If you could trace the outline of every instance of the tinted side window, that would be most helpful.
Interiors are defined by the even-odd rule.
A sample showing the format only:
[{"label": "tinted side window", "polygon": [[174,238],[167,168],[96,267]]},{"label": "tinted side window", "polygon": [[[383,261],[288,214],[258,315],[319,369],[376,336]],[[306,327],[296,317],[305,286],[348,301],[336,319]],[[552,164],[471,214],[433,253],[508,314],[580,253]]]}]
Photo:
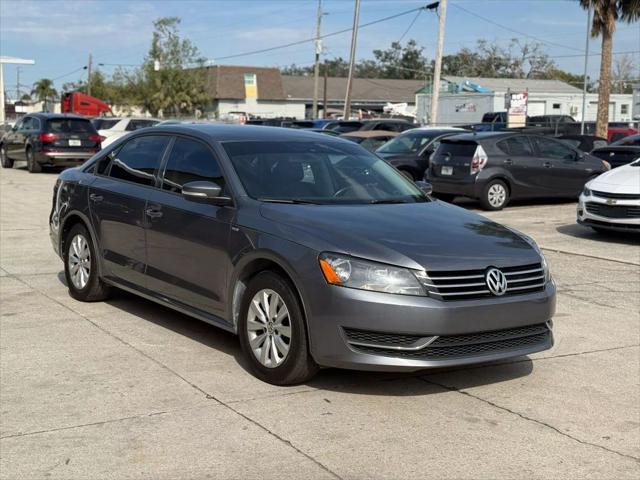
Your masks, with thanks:
[{"label": "tinted side window", "polygon": [[530,143],[527,138],[518,136],[516,137],[511,137],[497,143],[499,149],[508,155],[521,156],[533,156],[533,152]]},{"label": "tinted side window", "polygon": [[171,192],[180,193],[184,184],[193,181],[206,181],[215,182],[224,189],[224,180],[218,162],[213,156],[211,151],[202,143],[182,138],[178,138],[172,148],[167,163],[164,174],[162,188]]},{"label": "tinted side window", "polygon": [[21,128],[20,126],[20,130],[31,130],[33,127],[33,119],[30,117],[28,117],[24,119]]},{"label": "tinted side window", "polygon": [[573,159],[575,155],[574,151],[566,146],[559,142],[543,138],[535,138],[534,142],[536,142],[541,156],[545,157],[561,159]]},{"label": "tinted side window", "polygon": [[149,127],[154,125],[158,122],[151,120],[130,120],[125,129],[127,131],[134,131],[143,128]]},{"label": "tinted side window", "polygon": [[132,139],[122,146],[112,160],[109,176],[120,179],[144,185],[151,186],[155,185],[155,179],[154,175],[159,166],[163,154],[168,144],[169,140],[169,136],[143,136]]}]

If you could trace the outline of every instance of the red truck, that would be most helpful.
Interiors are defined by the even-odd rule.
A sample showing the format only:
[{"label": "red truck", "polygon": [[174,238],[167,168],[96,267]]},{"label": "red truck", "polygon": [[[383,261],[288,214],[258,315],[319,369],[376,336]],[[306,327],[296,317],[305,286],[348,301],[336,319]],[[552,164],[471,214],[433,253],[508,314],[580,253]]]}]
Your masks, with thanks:
[{"label": "red truck", "polygon": [[62,113],[74,113],[80,115],[94,117],[102,116],[106,114],[113,115],[112,111],[108,104],[97,98],[78,92],[71,92],[63,94],[61,102],[61,109]]}]

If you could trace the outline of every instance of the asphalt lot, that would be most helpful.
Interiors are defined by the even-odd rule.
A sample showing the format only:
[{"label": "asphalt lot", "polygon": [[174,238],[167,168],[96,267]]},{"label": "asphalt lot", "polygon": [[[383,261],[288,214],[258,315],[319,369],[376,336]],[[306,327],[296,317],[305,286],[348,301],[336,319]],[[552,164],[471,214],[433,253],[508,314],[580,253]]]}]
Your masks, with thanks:
[{"label": "asphalt lot", "polygon": [[235,336],[123,292],[106,303],[81,304],[67,296],[61,264],[50,246],[47,222],[55,173],[29,174],[23,166],[0,173],[0,479],[251,478],[340,478],[344,479],[401,478],[640,478],[640,243],[631,237],[598,235],[575,224],[575,203],[522,204],[488,215],[532,235],[545,250],[560,292],[555,320],[556,346],[550,351],[497,364],[401,375],[325,370],[307,385],[285,388],[263,384],[245,371]]}]

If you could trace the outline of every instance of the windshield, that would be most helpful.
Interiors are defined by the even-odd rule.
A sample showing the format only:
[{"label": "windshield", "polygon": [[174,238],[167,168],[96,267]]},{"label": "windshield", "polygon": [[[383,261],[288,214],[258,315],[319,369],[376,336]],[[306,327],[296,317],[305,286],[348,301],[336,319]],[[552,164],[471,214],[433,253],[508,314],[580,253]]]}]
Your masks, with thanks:
[{"label": "windshield", "polygon": [[413,153],[417,153],[423,149],[430,141],[439,134],[435,132],[413,132],[411,133],[406,133],[396,137],[382,146],[377,151],[377,153],[406,154]]},{"label": "windshield", "polygon": [[292,203],[342,204],[393,203],[406,203],[425,202],[430,200],[416,186],[384,161],[358,146],[345,142],[326,143],[319,141],[258,141],[254,142],[225,142],[223,146],[228,154],[236,171],[248,194],[254,199]]}]

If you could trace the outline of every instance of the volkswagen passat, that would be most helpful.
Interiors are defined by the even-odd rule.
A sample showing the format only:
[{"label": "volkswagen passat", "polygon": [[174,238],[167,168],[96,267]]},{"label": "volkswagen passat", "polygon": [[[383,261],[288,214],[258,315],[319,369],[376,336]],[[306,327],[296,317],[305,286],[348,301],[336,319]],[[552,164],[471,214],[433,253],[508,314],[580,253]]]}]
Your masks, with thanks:
[{"label": "volkswagen passat", "polygon": [[435,200],[378,157],[351,142],[297,130],[245,126],[172,125],[137,131],[113,144],[80,167],[63,172],[55,186],[50,223],[52,245],[63,261],[70,295],[82,301],[105,300],[113,286],[126,290],[236,333],[251,368],[259,378],[277,385],[307,381],[322,366],[394,371],[475,363],[528,354],[552,347],[551,324],[555,306],[555,288],[543,256],[531,238],[457,207]]}]

